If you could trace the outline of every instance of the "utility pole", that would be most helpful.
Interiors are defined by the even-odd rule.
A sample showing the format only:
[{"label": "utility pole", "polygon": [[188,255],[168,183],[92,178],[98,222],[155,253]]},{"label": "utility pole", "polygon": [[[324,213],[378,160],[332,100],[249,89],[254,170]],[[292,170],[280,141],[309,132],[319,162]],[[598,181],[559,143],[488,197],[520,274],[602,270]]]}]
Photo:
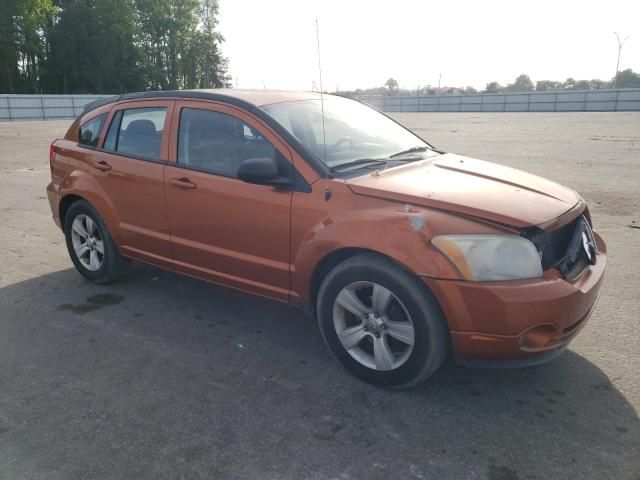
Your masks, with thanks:
[{"label": "utility pole", "polygon": [[620,37],[618,32],[613,32],[615,33],[618,45],[618,52],[616,68],[613,85],[615,89],[617,86],[617,75],[619,71],[619,66],[621,54],[621,51],[624,44],[629,37],[629,36],[624,37],[624,39],[620,40]]}]

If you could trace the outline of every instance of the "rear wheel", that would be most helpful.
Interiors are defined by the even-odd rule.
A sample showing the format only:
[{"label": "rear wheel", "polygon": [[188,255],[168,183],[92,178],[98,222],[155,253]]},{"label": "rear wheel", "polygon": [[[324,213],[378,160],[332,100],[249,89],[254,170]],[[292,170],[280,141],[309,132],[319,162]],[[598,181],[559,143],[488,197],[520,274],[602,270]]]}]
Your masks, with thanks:
[{"label": "rear wheel", "polygon": [[388,258],[374,254],[362,254],[347,260],[337,266],[326,276],[319,291],[317,308],[319,325],[324,339],[334,356],[351,372],[365,381],[381,386],[406,387],[418,384],[425,380],[441,365],[447,354],[449,342],[447,326],[438,304],[429,290],[416,278]]},{"label": "rear wheel", "polygon": [[92,282],[102,284],[111,282],[125,274],[130,261],[119,254],[111,236],[102,219],[91,205],[82,199],[71,205],[65,214],[64,230],[69,254],[77,270],[86,278]]}]

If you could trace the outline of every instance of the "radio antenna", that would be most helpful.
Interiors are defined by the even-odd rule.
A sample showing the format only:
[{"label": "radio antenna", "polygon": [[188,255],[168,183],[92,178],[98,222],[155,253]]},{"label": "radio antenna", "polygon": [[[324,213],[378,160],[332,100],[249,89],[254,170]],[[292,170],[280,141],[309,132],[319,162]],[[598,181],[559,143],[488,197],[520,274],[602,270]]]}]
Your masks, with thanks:
[{"label": "radio antenna", "polygon": [[321,107],[322,124],[324,152],[324,163],[327,164],[327,150],[326,141],[325,118],[324,112],[323,91],[322,72],[321,68],[320,45],[319,30],[318,21],[316,18],[316,26],[317,48],[319,79]]}]

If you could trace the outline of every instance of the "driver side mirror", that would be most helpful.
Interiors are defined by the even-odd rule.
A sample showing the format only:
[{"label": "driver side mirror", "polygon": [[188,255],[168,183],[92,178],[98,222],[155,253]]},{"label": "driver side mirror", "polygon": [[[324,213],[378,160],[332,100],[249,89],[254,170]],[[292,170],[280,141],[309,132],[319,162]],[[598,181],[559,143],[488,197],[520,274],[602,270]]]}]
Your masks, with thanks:
[{"label": "driver side mirror", "polygon": [[278,187],[292,186],[292,182],[291,178],[281,176],[276,159],[269,157],[260,157],[247,159],[241,162],[237,170],[237,177],[242,180],[248,183],[267,185],[272,185]]}]

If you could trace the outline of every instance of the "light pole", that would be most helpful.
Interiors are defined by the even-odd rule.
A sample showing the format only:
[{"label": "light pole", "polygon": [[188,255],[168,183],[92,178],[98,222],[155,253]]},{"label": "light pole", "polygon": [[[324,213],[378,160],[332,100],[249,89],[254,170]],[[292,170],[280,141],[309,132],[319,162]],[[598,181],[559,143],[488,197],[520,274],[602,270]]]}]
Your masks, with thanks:
[{"label": "light pole", "polygon": [[617,75],[619,70],[619,66],[621,53],[622,48],[624,44],[629,37],[630,36],[626,36],[621,42],[620,37],[618,32],[614,32],[616,36],[618,44],[618,54],[617,58],[616,71],[615,73],[613,85],[615,89],[617,86]]}]

